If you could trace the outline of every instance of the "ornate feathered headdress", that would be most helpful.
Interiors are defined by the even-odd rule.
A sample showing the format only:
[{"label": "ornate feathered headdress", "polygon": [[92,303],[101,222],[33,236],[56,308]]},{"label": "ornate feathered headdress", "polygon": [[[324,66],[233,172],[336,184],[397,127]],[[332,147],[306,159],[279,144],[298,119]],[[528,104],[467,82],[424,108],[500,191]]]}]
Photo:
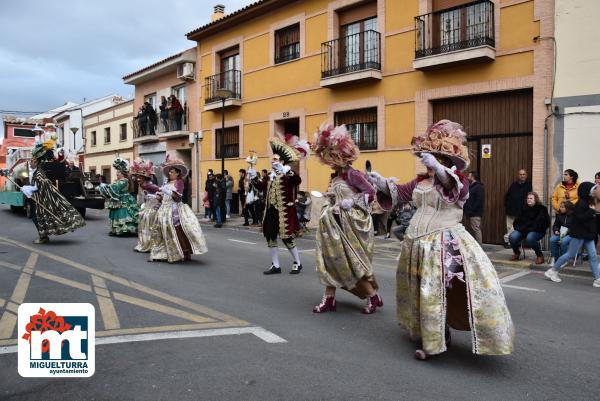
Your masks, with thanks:
[{"label": "ornate feathered headdress", "polygon": [[140,158],[133,161],[131,169],[131,174],[143,176],[149,178],[154,174],[154,167],[152,162],[144,160]]},{"label": "ornate feathered headdress", "polygon": [[345,167],[352,164],[358,158],[360,151],[352,139],[344,124],[335,127],[327,121],[320,125],[319,129],[315,134],[315,142],[312,146],[312,149],[319,158],[321,162],[332,167]]},{"label": "ornate feathered headdress", "polygon": [[129,163],[127,160],[120,157],[117,157],[113,162],[112,166],[117,170],[122,172],[124,173],[128,173],[129,171]]},{"label": "ornate feathered headdress", "polygon": [[454,164],[459,171],[463,171],[467,169],[470,163],[468,149],[465,144],[466,140],[466,134],[463,130],[461,125],[455,122],[448,120],[441,120],[428,128],[424,135],[412,137],[412,150],[415,155],[419,156],[423,153],[428,153],[437,154],[448,157]]},{"label": "ornate feathered headdress", "polygon": [[305,158],[308,154],[310,147],[307,141],[303,140],[299,140],[297,136],[292,134],[285,134],[284,139],[283,139],[278,136],[270,140],[270,145],[273,153],[279,155],[283,164],[288,164],[299,161],[301,159]]},{"label": "ornate feathered headdress", "polygon": [[32,157],[39,161],[46,161],[54,159],[54,151],[56,146],[56,142],[55,138],[49,138],[42,142],[36,142],[32,151]]},{"label": "ornate feathered headdress", "polygon": [[176,159],[172,159],[168,153],[165,160],[165,162],[161,165],[164,176],[168,177],[169,170],[173,168],[181,172],[181,178],[184,178],[188,173],[188,169],[182,160]]}]

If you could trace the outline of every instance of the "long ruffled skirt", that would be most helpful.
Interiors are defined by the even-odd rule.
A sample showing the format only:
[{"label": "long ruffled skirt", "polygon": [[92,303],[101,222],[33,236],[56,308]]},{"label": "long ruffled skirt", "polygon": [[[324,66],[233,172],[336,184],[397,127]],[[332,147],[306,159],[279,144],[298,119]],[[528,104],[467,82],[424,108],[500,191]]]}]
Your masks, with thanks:
[{"label": "long ruffled skirt", "polygon": [[[458,323],[458,329],[470,329],[472,336],[472,350],[474,354],[497,355],[510,354],[513,349],[514,327],[497,274],[491,262],[483,250],[461,224],[453,227],[416,238],[405,236],[402,247],[397,273],[397,314],[399,323],[407,329],[412,338],[420,340],[424,351],[429,354],[438,354],[446,351],[445,338],[445,327],[448,322],[452,327],[454,322],[460,322],[460,316],[464,316],[468,327],[463,327]],[[456,287],[450,291],[447,287],[448,271],[448,248],[448,240],[452,240],[458,250],[464,276],[464,286],[455,278],[451,278]],[[464,288],[464,293],[458,294],[456,289]]]},{"label": "long ruffled skirt", "polygon": [[207,252],[206,241],[197,218],[191,209],[187,204],[180,202],[174,202],[168,199],[165,199],[156,213],[155,222],[152,229],[152,246],[150,254],[150,260],[166,260],[169,262],[176,262],[184,259],[185,254],[202,254]]},{"label": "long ruffled skirt", "polygon": [[147,203],[143,205],[141,210],[139,214],[138,235],[138,242],[134,249],[135,251],[143,253],[147,253],[151,251],[152,245],[152,228],[156,222],[157,209]]},{"label": "long ruffled skirt", "polygon": [[370,281],[374,288],[378,288],[371,263],[374,243],[372,219],[368,213],[358,208],[353,208],[347,211],[342,209],[339,215],[334,215],[332,207],[327,205],[323,209],[319,221],[316,237],[316,267],[322,285],[345,289],[362,299],[366,298],[367,294],[360,292],[356,286],[359,280],[365,278]]}]

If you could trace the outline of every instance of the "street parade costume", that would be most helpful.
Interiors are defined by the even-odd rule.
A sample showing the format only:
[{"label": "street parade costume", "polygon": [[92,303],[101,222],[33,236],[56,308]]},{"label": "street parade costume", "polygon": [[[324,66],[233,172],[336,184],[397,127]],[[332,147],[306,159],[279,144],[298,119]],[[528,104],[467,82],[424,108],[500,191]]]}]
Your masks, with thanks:
[{"label": "street parade costume", "polygon": [[125,176],[112,184],[102,184],[97,188],[103,197],[107,198],[106,206],[109,210],[110,230],[109,235],[118,236],[137,234],[139,207],[134,196],[129,191],[129,180],[127,177],[129,170],[129,163],[124,159],[117,157],[113,163],[113,167]]},{"label": "street parade costume", "polygon": [[59,192],[47,176],[44,169],[52,163],[54,158],[53,151],[55,144],[53,139],[49,139],[41,143],[37,143],[32,152],[32,157],[37,160],[38,164],[36,169],[30,172],[30,185],[23,186],[21,190],[25,195],[33,200],[32,211],[31,217],[38,231],[39,237],[35,242],[38,243],[48,243],[50,235],[61,235],[75,230],[85,225],[84,219],[70,203]]},{"label": "street parade costume", "polygon": [[[294,239],[294,235],[300,228],[295,207],[296,191],[301,182],[301,178],[288,164],[299,162],[300,158],[307,156],[309,148],[306,141],[297,141],[295,136],[287,135],[286,141],[279,138],[270,139],[270,145],[275,158],[272,162],[272,171],[270,175],[270,181],[265,177],[257,183],[258,190],[266,190],[266,204],[263,222],[263,233],[267,241],[273,265],[263,274],[276,274],[281,273],[278,254],[277,240],[278,236],[290,252],[294,260],[291,274],[298,274],[302,268],[298,251]],[[251,175],[255,173],[252,169],[248,171]]]},{"label": "street parade costume", "polygon": [[[468,167],[469,159],[465,144],[466,136],[460,125],[444,119],[429,128],[425,135],[413,138],[413,151],[434,174],[432,186],[428,176],[422,175],[406,184],[397,185],[391,180],[385,180],[376,173],[369,173],[370,181],[377,187],[379,203],[386,209],[391,209],[399,203],[414,201],[417,206],[417,210],[406,232],[402,246],[397,273],[397,314],[399,323],[407,329],[412,338],[421,341],[422,349],[418,349],[415,356],[419,359],[446,351],[450,338],[449,326],[458,330],[470,330],[472,334],[472,350],[474,354],[493,355],[508,355],[513,351],[514,328],[495,269],[485,252],[461,224],[463,206],[468,197],[468,182],[461,172]],[[444,167],[435,158],[451,160],[453,167]]]},{"label": "street parade costume", "polygon": [[174,169],[180,172],[179,178],[163,185],[157,193],[161,203],[156,215],[152,231],[152,246],[150,254],[150,260],[165,260],[171,263],[183,260],[190,260],[192,254],[203,254],[207,252],[206,241],[197,218],[189,206],[182,201],[184,185],[183,179],[189,171],[182,161],[168,158],[162,166],[163,172],[167,178],[170,170]]},{"label": "street parade costume", "polygon": [[[352,168],[351,164],[360,154],[344,125],[336,127],[324,123],[317,134],[312,148],[321,162],[335,169],[335,174],[330,182],[329,191],[326,195],[328,199],[320,213],[316,236],[316,269],[321,283],[326,287],[345,289],[362,299],[369,298],[369,302],[363,313],[372,314],[377,308],[384,305],[376,291],[378,287],[373,271],[372,260],[374,245],[373,223],[370,213],[370,205],[377,191],[367,180],[363,173]],[[336,310],[334,295],[326,293],[321,303],[314,308],[312,312],[319,313]],[[369,285],[358,285],[364,279]],[[371,294],[366,291],[365,287],[370,288]]]},{"label": "street parade costume", "polygon": [[157,211],[160,205],[156,195],[160,188],[150,180],[153,173],[153,162],[141,160],[137,160],[133,162],[131,170],[132,175],[138,177],[143,177],[143,181],[140,187],[143,198],[143,202],[140,208],[138,228],[138,242],[134,249],[136,252],[146,253],[150,252],[152,247],[152,230],[155,225]]}]

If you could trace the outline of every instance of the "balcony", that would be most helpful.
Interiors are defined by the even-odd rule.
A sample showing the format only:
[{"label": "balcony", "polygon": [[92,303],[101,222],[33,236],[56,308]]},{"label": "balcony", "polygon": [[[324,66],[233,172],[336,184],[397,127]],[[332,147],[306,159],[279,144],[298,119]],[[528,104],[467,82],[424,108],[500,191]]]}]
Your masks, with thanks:
[{"label": "balcony", "polygon": [[133,122],[134,142],[139,143],[156,142],[161,138],[189,137],[188,124],[188,108],[184,107],[182,115],[164,118],[160,118],[160,114],[155,112],[153,116],[146,114],[145,118],[138,116],[134,118]]},{"label": "balcony", "polygon": [[222,107],[222,99],[218,96],[217,91],[222,88],[226,88],[232,91],[232,96],[225,100],[225,107],[237,107],[241,106],[241,71],[237,70],[228,70],[228,71],[205,78],[205,104],[204,109],[205,111],[219,109]]},{"label": "balcony", "polygon": [[381,54],[380,50],[381,46],[380,33],[373,30],[366,31],[322,43],[321,48],[321,79],[320,83],[322,87],[328,87],[366,80],[381,80]]},{"label": "balcony", "polygon": [[494,5],[490,0],[480,0],[474,2],[455,7],[426,14],[415,17],[415,59],[413,63],[413,68],[422,70],[433,69],[445,65],[452,65],[475,61],[494,61],[496,52],[495,45]]}]

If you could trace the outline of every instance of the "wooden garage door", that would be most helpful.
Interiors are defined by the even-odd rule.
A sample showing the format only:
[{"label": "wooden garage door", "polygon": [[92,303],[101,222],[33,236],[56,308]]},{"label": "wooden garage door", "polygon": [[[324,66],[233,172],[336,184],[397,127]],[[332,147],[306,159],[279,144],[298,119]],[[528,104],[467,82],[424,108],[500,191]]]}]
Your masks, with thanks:
[{"label": "wooden garage door", "polygon": [[[533,120],[533,95],[531,90],[524,90],[441,100],[433,103],[433,112],[434,120],[447,119],[461,123],[468,135],[468,143],[471,159],[470,171],[479,171],[485,190],[485,208],[482,222],[483,242],[501,244],[505,230],[504,194],[511,183],[515,180],[519,169],[525,168],[531,178],[533,146],[532,142]],[[485,160],[481,156],[482,145],[491,145],[491,158]]]}]

